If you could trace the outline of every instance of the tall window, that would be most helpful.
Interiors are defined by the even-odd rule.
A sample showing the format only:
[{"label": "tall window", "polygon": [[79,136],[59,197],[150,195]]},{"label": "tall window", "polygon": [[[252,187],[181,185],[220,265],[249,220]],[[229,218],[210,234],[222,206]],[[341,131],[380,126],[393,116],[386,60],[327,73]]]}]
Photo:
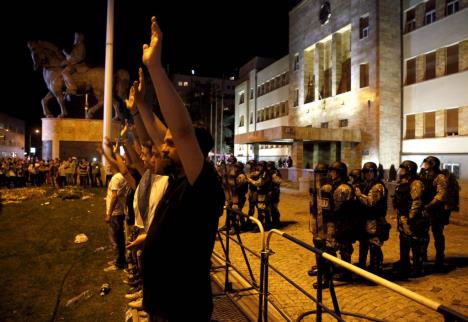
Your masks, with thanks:
[{"label": "tall window", "polygon": [[456,73],[459,71],[458,67],[459,61],[458,63],[459,58],[458,55],[459,51],[458,44],[449,47],[447,47],[447,66],[446,71],[447,69],[447,75],[451,74]]},{"label": "tall window", "polygon": [[446,134],[447,136],[458,135],[458,114],[459,108],[454,108],[456,109],[450,109],[446,110]]},{"label": "tall window", "polygon": [[360,39],[366,38],[368,37],[369,29],[369,16],[367,15],[368,16],[361,17],[359,22],[360,34]]},{"label": "tall window", "polygon": [[299,56],[297,53],[294,57],[294,69],[292,70],[296,71],[299,70]]},{"label": "tall window", "polygon": [[436,73],[435,72],[436,58],[436,54],[437,53],[433,52],[425,55],[425,80],[427,80],[435,78]]},{"label": "tall window", "polygon": [[436,17],[435,0],[430,0],[426,2],[425,7],[425,25],[431,24],[432,23],[436,21]]},{"label": "tall window", "polygon": [[244,115],[241,115],[239,123],[239,127],[243,127],[244,125]]},{"label": "tall window", "polygon": [[407,85],[414,84],[416,80],[416,59],[415,58],[408,60],[406,63],[406,80],[405,84]]},{"label": "tall window", "polygon": [[412,9],[407,11],[406,14],[405,30],[407,33],[412,31],[415,29],[416,25],[415,13],[415,9],[414,8]]},{"label": "tall window", "polygon": [[406,128],[405,139],[414,139],[415,137],[415,114],[411,114],[413,115],[407,115],[406,118]]},{"label": "tall window", "polygon": [[339,127],[347,127],[348,125],[348,119],[341,119],[343,120],[339,120]]},{"label": "tall window", "polygon": [[298,106],[299,104],[299,89],[295,89],[294,96],[294,107]]},{"label": "tall window", "polygon": [[324,70],[324,74],[322,90],[322,98],[330,97],[331,96],[332,84],[332,77],[331,68]]},{"label": "tall window", "polygon": [[342,65],[341,77],[337,93],[338,94],[350,91],[351,89],[351,66],[350,62],[351,62],[350,58],[349,58],[343,62]]},{"label": "tall window", "polygon": [[253,99],[254,97],[254,90],[252,87],[250,90],[250,99]]},{"label": "tall window", "polygon": [[424,113],[424,137],[427,138],[431,138],[435,137],[435,112],[426,112],[428,113]]},{"label": "tall window", "polygon": [[360,64],[360,88],[366,87],[369,86],[369,68],[368,63],[364,64]]},{"label": "tall window", "polygon": [[447,2],[446,11],[446,15],[450,15],[455,13],[459,11],[459,1],[457,0],[448,0]]},{"label": "tall window", "polygon": [[244,93],[243,91],[240,95],[239,104],[243,104],[245,99],[244,94]]},{"label": "tall window", "polygon": [[250,112],[249,120],[249,124],[253,124],[253,112]]}]

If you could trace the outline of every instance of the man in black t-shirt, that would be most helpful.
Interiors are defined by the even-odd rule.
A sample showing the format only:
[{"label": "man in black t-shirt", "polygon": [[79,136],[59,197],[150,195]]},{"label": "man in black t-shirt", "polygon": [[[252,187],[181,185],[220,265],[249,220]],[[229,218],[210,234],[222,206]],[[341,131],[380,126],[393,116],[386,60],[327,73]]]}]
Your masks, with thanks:
[{"label": "man in black t-shirt", "polygon": [[143,309],[150,314],[151,321],[210,321],[213,308],[210,278],[211,255],[214,245],[219,217],[222,213],[224,204],[224,193],[213,166],[205,160],[213,145],[213,140],[206,128],[193,126],[186,108],[173,86],[161,64],[161,43],[162,35],[153,16],[151,30],[151,45],[144,45],[143,62],[147,67],[153,82],[164,118],[168,126],[162,149],[163,156],[168,162],[168,173],[172,173],[172,182],[158,206],[152,223],[148,231],[142,254],[143,294]]}]

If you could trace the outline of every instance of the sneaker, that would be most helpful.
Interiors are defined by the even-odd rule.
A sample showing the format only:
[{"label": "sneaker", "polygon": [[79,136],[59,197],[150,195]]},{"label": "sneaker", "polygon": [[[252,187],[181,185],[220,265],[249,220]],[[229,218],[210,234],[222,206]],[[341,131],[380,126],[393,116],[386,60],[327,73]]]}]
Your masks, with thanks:
[{"label": "sneaker", "polygon": [[136,309],[142,309],[142,303],[143,299],[142,297],[134,301],[128,303],[128,307]]},{"label": "sneaker", "polygon": [[141,290],[134,293],[128,294],[125,295],[126,300],[127,299],[132,300],[136,300],[142,297],[143,295],[143,291]]},{"label": "sneaker", "polygon": [[111,265],[109,266],[108,267],[103,269],[104,272],[111,272],[116,271],[122,269],[120,268],[115,265]]},{"label": "sneaker", "polygon": [[133,287],[130,287],[128,291],[127,290],[127,294],[129,294],[137,292],[141,290],[142,288],[141,284]]}]

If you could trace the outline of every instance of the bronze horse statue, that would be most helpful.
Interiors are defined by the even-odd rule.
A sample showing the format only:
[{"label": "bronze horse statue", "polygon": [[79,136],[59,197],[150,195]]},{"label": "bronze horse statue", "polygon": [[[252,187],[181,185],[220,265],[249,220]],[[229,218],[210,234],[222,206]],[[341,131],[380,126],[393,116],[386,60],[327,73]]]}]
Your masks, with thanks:
[{"label": "bronze horse statue", "polygon": [[[51,99],[55,98],[60,106],[61,114],[57,117],[62,118],[67,116],[64,93],[67,89],[63,77],[62,72],[65,67],[63,64],[65,58],[61,50],[56,46],[48,41],[28,41],[28,47],[31,53],[34,71],[42,67],[43,71],[43,77],[49,91],[41,101],[45,117],[55,117],[50,111],[48,106]],[[87,110],[86,118],[92,118],[97,110],[103,107],[104,97],[104,70],[102,67],[90,68],[83,64],[82,66],[76,65],[76,72],[72,75],[73,79],[78,86],[78,91],[82,93],[92,93],[98,102]],[[115,96],[119,97],[123,103],[126,96],[129,83],[129,73],[124,70],[118,70],[114,76],[114,92],[113,105],[115,113],[114,119],[121,119],[121,115],[118,102],[115,98]]]}]

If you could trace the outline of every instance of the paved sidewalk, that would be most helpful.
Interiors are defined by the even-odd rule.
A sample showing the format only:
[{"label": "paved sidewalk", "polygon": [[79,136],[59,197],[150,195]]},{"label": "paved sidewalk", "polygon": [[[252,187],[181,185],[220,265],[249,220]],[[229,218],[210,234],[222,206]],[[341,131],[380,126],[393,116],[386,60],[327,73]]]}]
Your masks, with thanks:
[{"label": "paved sidewalk", "polygon": [[[446,258],[452,269],[446,274],[433,274],[405,281],[395,281],[400,285],[461,312],[468,315],[468,248],[464,245],[468,244],[468,227],[451,224],[445,228],[446,244]],[[370,316],[388,321],[443,321],[441,315],[396,293],[379,286],[368,286],[360,283],[337,286],[336,291],[341,310]],[[315,262],[315,258],[311,253],[287,240],[276,235],[272,237],[271,248],[274,252],[270,259],[270,263],[307,291],[315,296],[315,290],[311,287],[316,278],[308,277],[307,272]],[[311,234],[308,229],[308,197],[293,190],[283,189],[281,197],[280,208],[282,221],[285,225],[282,230],[303,241],[310,243],[311,239]],[[313,302],[288,283],[277,274],[270,270],[269,275],[269,290],[271,294],[270,299],[281,308],[294,320],[305,311],[316,308]],[[390,240],[386,242],[383,247],[385,267],[389,268],[399,257],[398,235],[396,231],[396,219],[394,214],[391,210],[386,218],[392,225]],[[243,258],[238,246],[231,242],[231,261],[248,277],[248,272]],[[242,233],[241,237],[246,246],[259,253],[261,246],[260,235],[253,233]],[[257,280],[259,280],[259,259],[249,254],[249,259]],[[324,301],[328,306],[333,307],[327,290],[324,290]],[[431,242],[428,255],[430,260],[434,258],[434,249]],[[215,251],[222,255],[222,249],[218,241],[215,246]],[[364,321],[357,318],[343,316],[348,321]],[[357,261],[357,246],[353,255],[353,263]],[[315,321],[315,316],[311,316],[302,321]],[[329,316],[325,316],[323,321],[333,321]],[[219,222],[224,224],[224,218]]]}]

